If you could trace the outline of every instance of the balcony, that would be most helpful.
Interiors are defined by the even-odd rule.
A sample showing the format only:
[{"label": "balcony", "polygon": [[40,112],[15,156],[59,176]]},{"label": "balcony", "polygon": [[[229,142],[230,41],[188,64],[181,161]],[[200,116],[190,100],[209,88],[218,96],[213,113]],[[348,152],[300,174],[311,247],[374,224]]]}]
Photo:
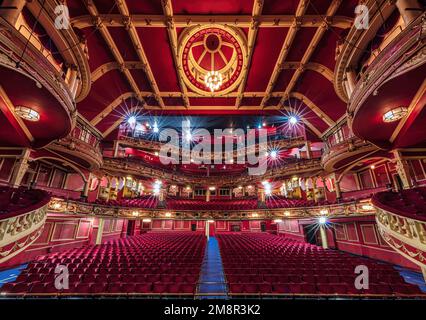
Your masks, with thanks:
[{"label": "balcony", "polygon": [[377,193],[372,199],[372,202],[377,211],[376,219],[380,233],[385,241],[396,251],[407,259],[421,267],[426,277],[426,203],[425,199],[426,195],[426,187],[414,189],[404,190],[400,193],[388,192]]},{"label": "balcony", "polygon": [[43,230],[48,204],[50,200],[50,196],[46,192],[39,190],[35,190],[15,189],[3,187],[0,191],[0,264],[10,259],[30,246],[39,237]]},{"label": "balcony", "polygon": [[58,140],[50,144],[47,148],[73,157],[73,159],[79,159],[79,164],[88,169],[93,170],[99,169],[103,163],[103,155],[100,146],[101,134],[82,118],[78,116],[77,125],[69,136]]}]

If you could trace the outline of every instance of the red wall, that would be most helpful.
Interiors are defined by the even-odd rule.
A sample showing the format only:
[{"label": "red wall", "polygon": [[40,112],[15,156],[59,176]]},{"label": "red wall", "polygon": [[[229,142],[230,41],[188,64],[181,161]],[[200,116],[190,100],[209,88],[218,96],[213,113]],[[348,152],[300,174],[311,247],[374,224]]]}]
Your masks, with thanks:
[{"label": "red wall", "polygon": [[[53,252],[61,251],[72,248],[79,247],[95,243],[98,227],[98,218],[83,218],[74,216],[55,214],[49,214],[46,221],[43,232],[40,236],[31,246],[21,253],[11,259],[0,265],[0,269],[6,268],[21,264],[30,261],[40,255],[44,255]],[[103,238],[103,242],[119,238],[127,225],[125,219],[105,219]]]},{"label": "red wall", "polygon": [[409,268],[418,270],[418,267],[389,247],[381,237],[378,231],[377,226],[374,220],[368,221],[340,222],[335,224],[334,227],[335,244],[337,249],[355,254],[369,257]]},{"label": "red wall", "polygon": [[302,226],[297,219],[288,219],[277,224],[277,230],[279,235],[287,238],[299,241],[305,241],[305,237]]}]

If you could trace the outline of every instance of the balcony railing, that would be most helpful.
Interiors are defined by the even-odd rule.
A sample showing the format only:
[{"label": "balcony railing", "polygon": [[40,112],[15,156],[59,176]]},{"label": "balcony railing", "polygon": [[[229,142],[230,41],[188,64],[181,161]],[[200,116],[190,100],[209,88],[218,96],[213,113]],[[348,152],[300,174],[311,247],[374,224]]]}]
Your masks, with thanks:
[{"label": "balcony railing", "polygon": [[16,211],[0,214],[0,264],[8,260],[23,251],[33,243],[40,235],[43,229],[46,218],[48,204],[50,200],[50,196],[45,192],[38,190],[28,192],[33,193],[37,200],[35,204]]}]

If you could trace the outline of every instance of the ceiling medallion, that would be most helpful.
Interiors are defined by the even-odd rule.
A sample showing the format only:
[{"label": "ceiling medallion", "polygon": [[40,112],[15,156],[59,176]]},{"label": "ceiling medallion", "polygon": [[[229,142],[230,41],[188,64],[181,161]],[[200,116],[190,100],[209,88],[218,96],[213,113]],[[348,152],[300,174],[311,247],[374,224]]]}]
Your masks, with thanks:
[{"label": "ceiling medallion", "polygon": [[241,82],[243,74],[243,71],[247,64],[247,40],[244,32],[240,29],[228,26],[212,24],[214,25],[195,26],[187,28],[183,31],[179,38],[178,52],[184,75],[184,81],[189,89],[199,94],[209,96],[213,94],[218,95],[224,95],[236,89]]},{"label": "ceiling medallion", "polygon": [[407,114],[408,110],[406,107],[401,106],[396,108],[395,108],[383,114],[383,121],[388,123],[397,121],[401,119]]}]

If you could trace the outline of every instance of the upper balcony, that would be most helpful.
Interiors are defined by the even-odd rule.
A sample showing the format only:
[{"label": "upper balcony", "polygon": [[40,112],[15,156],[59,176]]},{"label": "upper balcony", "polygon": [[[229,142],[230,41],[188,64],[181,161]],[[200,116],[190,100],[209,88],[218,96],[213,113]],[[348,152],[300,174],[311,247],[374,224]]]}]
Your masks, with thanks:
[{"label": "upper balcony", "polygon": [[337,124],[333,129],[332,127],[324,137],[326,143],[322,157],[321,162],[325,170],[329,172],[335,171],[347,165],[356,159],[369,154],[377,150],[377,147],[366,141],[362,140],[355,136],[347,124],[344,118],[344,122]]},{"label": "upper balcony", "polygon": [[34,190],[16,189],[5,187],[0,188],[0,264],[8,260],[28,248],[40,235],[43,230],[44,224],[46,217],[47,207],[51,197],[46,192],[39,190]]},{"label": "upper balcony", "polygon": [[100,132],[99,132],[83,118],[79,116],[77,120],[77,124],[69,136],[55,141],[48,146],[48,149],[58,152],[66,157],[71,155],[73,160],[77,162],[83,167],[92,170],[97,170],[103,165],[103,158],[102,151],[100,147],[100,143],[102,136]]}]

